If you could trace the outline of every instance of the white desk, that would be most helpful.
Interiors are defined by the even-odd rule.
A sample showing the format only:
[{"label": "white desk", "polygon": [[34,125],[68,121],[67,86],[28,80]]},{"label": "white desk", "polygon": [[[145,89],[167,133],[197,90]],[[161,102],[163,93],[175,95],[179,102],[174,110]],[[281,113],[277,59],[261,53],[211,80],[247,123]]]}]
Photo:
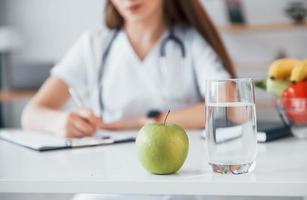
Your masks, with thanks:
[{"label": "white desk", "polygon": [[190,150],[188,158],[184,166],[178,174],[167,176],[151,175],[144,170],[137,160],[134,143],[121,144],[110,146],[40,153],[17,146],[0,140],[0,193],[118,193],[141,194],[170,194],[225,195],[248,196],[307,196],[307,141],[298,140],[294,138],[290,138],[259,146],[256,170],[250,175],[219,175],[211,173],[207,164],[205,145],[198,132],[191,132],[190,136]]}]

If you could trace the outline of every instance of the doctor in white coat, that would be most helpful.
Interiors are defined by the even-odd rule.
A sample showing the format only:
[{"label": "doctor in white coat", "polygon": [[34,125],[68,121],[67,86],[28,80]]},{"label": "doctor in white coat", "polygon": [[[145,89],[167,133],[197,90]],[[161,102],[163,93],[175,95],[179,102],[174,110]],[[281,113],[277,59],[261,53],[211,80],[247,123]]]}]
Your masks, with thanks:
[{"label": "doctor in white coat", "polygon": [[[58,64],[51,70],[51,75],[24,110],[22,118],[23,128],[47,131],[67,137],[80,137],[89,136],[95,133],[97,129],[117,130],[128,129],[138,129],[146,123],[154,121],[159,122],[163,120],[167,111],[172,110],[167,121],[176,123],[186,128],[203,128],[205,120],[204,109],[205,79],[223,79],[236,76],[232,64],[216,29],[198,0],[108,0],[106,5],[105,16],[106,29],[84,33]],[[74,89],[83,100],[84,107],[65,112],[61,109],[70,98],[69,89]]]}]

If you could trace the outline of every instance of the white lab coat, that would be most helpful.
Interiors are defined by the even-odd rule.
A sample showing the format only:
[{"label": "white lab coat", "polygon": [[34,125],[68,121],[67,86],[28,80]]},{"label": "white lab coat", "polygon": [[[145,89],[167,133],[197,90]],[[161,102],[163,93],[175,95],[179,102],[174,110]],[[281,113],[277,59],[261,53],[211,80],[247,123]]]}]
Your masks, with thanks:
[{"label": "white lab coat", "polygon": [[51,74],[60,78],[70,86],[80,93],[88,103],[88,105],[96,114],[100,113],[98,97],[98,84],[102,84],[102,92],[104,108],[103,113],[103,117],[104,121],[109,122],[118,120],[124,117],[130,117],[144,115],[150,110],[159,110],[163,111],[172,110],[189,106],[199,102],[204,98],[205,92],[205,79],[222,79],[229,78],[229,75],[223,67],[215,52],[195,29],[178,26],[175,29],[175,34],[181,39],[184,44],[187,58],[183,59],[178,45],[172,41],[167,43],[166,50],[166,58],[161,60],[160,53],[161,42],[168,34],[168,32],[164,33],[160,40],[148,54],[142,62],[133,49],[129,41],[125,32],[121,30],[112,45],[104,68],[102,83],[98,83],[98,70],[102,57],[103,45],[106,45],[106,39],[111,33],[106,29],[83,34],[73,47],[69,51],[65,57],[52,69]]}]

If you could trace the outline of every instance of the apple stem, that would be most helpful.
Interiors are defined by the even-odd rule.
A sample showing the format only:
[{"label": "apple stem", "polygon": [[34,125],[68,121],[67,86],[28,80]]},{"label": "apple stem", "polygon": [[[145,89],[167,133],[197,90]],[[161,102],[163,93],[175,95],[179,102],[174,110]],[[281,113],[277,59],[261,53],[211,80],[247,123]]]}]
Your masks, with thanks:
[{"label": "apple stem", "polygon": [[166,123],[166,121],[170,113],[170,110],[169,110],[164,120],[164,127]]}]

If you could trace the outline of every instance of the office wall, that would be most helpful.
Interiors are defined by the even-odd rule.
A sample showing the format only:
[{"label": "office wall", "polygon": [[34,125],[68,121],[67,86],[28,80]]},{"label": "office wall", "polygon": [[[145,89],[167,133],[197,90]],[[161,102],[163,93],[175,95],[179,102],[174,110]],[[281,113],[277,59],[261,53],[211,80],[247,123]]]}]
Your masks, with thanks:
[{"label": "office wall", "polygon": [[[24,41],[23,51],[19,51],[17,57],[20,60],[35,60],[43,61],[47,60],[55,61],[61,58],[66,51],[84,30],[101,28],[102,19],[102,8],[105,0],[42,0],[0,0],[5,5],[0,7],[5,8],[5,24],[15,27],[21,34]],[[273,31],[261,31],[253,33],[249,32],[239,33],[224,33],[223,37],[232,56],[236,62],[245,63],[269,62],[275,57],[278,50],[283,50],[291,56],[303,57],[306,56],[306,45],[301,45],[307,42],[307,28],[299,30]],[[243,0],[246,13],[247,21],[252,24],[259,23],[272,23],[287,22],[290,20],[284,15],[284,10],[288,3],[294,0]],[[224,0],[202,0],[205,6],[214,20],[219,25],[224,25],[228,22],[225,11]],[[295,0],[306,2],[307,0]]]},{"label": "office wall", "polygon": [[4,18],[6,25],[14,27],[21,35],[24,43],[21,51],[17,52],[17,57],[19,60],[36,61],[51,61],[58,60],[79,36],[84,31],[90,29],[96,29],[101,26],[102,20],[103,0],[38,0],[0,0],[4,5]]},{"label": "office wall", "polygon": [[[287,6],[289,2],[293,2],[294,0],[240,0],[243,2],[243,7],[245,10],[247,21],[252,24],[263,23],[270,23],[289,22],[288,17],[284,13],[284,11]],[[226,0],[202,0],[205,6],[210,14],[218,25],[223,25],[227,23],[227,17],[225,13],[220,11],[225,10],[225,6],[224,1]],[[296,3],[297,2],[307,2],[306,0],[295,0]]]},{"label": "office wall", "polygon": [[4,22],[4,5],[5,1],[1,0],[0,1],[0,27]]}]

